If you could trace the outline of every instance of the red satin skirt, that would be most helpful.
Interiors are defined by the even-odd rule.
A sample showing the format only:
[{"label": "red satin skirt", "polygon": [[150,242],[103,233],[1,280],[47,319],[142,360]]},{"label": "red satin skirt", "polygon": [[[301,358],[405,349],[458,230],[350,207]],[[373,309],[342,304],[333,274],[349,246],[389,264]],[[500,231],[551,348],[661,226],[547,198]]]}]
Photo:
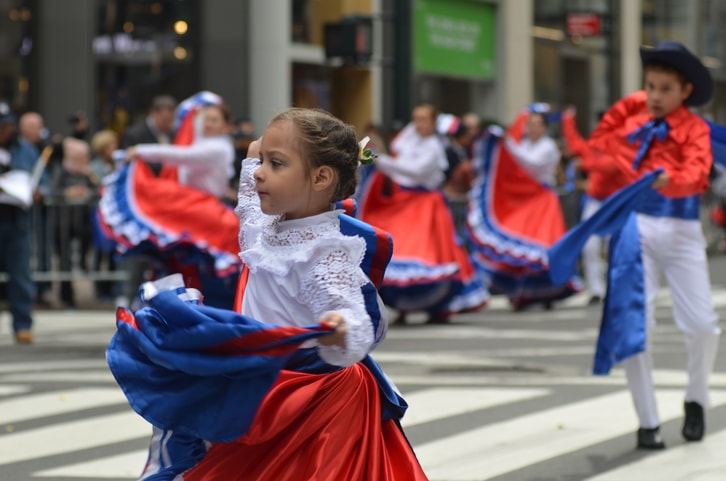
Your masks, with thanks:
[{"label": "red satin skirt", "polygon": [[183,481],[421,481],[428,480],[397,422],[390,420],[381,421],[380,395],[375,379],[363,365],[357,365],[329,374],[311,374],[283,371],[278,381],[265,398],[248,433],[235,442],[214,444],[199,464],[183,475]]},{"label": "red satin skirt", "polygon": [[449,263],[453,264],[468,263],[465,250],[456,242],[454,222],[445,199],[440,192],[403,188],[380,173],[375,173],[362,204],[360,216],[363,221],[389,232],[393,240],[394,248],[392,262],[403,261],[417,262],[427,266],[436,266]]}]

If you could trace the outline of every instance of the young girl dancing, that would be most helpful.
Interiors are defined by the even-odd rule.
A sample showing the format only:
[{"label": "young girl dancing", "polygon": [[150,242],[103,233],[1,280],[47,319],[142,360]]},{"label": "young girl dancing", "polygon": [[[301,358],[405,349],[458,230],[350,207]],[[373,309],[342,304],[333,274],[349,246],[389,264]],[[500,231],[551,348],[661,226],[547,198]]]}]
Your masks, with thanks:
[{"label": "young girl dancing", "polygon": [[[342,224],[359,220],[345,218],[333,205],[354,193],[360,151],[353,129],[328,113],[307,109],[289,109],[273,118],[259,143],[259,157],[243,161],[238,202],[240,256],[246,266],[240,281],[244,286],[239,304],[243,316],[290,329],[319,324],[323,330],[304,342],[287,361],[271,388],[267,390],[246,430],[233,441],[210,439],[204,425],[197,426],[192,419],[200,419],[198,408],[212,401],[230,407],[231,395],[246,380],[225,376],[227,402],[218,401],[216,396],[185,386],[186,410],[196,412],[169,422],[154,422],[168,417],[173,408],[151,380],[148,387],[162,405],[133,401],[142,397],[128,377],[141,357],[132,352],[145,342],[135,342],[133,347],[115,338],[109,350],[109,364],[134,408],[155,425],[147,467],[141,479],[210,480],[422,481],[427,480],[398,423],[407,405],[368,355],[385,333],[382,304],[361,266],[367,246],[363,237],[341,233]],[[141,296],[153,307],[137,312],[133,324],[148,328],[143,313],[153,311],[155,318],[164,317],[163,303],[154,304],[154,296],[164,297],[160,283],[146,283]],[[240,405],[216,411],[207,418],[210,425],[236,424]],[[219,318],[224,311],[197,305],[193,311]],[[168,333],[174,320],[170,312],[163,325]],[[244,355],[241,348],[230,356],[233,362]],[[155,351],[152,361],[140,360],[144,365],[164,357]],[[134,329],[120,329],[117,338]],[[135,357],[133,363],[124,361],[123,356]],[[229,354],[231,344],[227,341],[224,348]],[[192,341],[197,342],[204,325]],[[168,368],[169,361],[158,362]]]}]

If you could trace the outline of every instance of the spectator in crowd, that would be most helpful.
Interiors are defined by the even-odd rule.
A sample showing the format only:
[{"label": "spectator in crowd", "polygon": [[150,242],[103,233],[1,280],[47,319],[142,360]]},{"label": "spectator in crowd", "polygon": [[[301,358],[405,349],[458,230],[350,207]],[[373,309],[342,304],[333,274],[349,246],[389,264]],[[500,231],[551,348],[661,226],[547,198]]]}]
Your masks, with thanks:
[{"label": "spectator in crowd", "polygon": [[[113,156],[113,152],[118,149],[118,136],[114,130],[103,130],[94,134],[91,141],[91,149],[94,157],[91,163],[91,170],[95,179],[101,180],[114,171],[116,166]],[[92,264],[95,272],[100,272],[104,265],[107,272],[116,272],[118,267],[115,258],[115,243],[107,241],[103,241],[95,235]],[[111,301],[121,295],[122,287],[118,282],[105,280],[106,281],[96,281],[94,286],[97,299],[105,301]],[[98,193],[100,197],[100,188]]]},{"label": "spectator in crowd", "polygon": [[[48,210],[44,199],[49,196],[50,180],[49,170],[46,165],[38,183],[34,188],[33,197],[32,215],[36,222],[32,224],[38,228],[32,233],[36,257],[36,270],[47,273],[50,269],[50,262],[48,244],[49,239],[47,230],[48,216]],[[35,147],[38,152],[43,152],[46,146],[51,145],[47,130],[44,126],[44,119],[38,112],[27,112],[20,116],[18,125],[20,137]],[[36,289],[35,300],[36,305],[49,308],[50,304],[45,295],[51,290],[51,283],[47,281],[35,282]],[[42,160],[37,161],[47,163],[48,159]]]},{"label": "spectator in crowd", "polygon": [[[72,137],[68,137],[63,140],[63,160],[61,168],[55,171],[51,181],[51,192],[57,206],[58,214],[54,215],[54,235],[59,255],[61,271],[72,272],[72,249],[74,239],[78,242],[79,248],[78,257],[81,270],[87,270],[86,257],[90,249],[91,239],[90,221],[93,204],[97,197],[97,189],[98,181],[91,170],[89,145],[85,142]],[[64,279],[61,283],[60,293],[61,303],[68,309],[76,308],[72,282]]]},{"label": "spectator in crowd", "polygon": [[70,137],[72,137],[81,140],[85,140],[88,134],[89,124],[87,116],[85,112],[81,111],[77,111],[68,116],[68,122],[71,126],[71,130]]},{"label": "spectator in crowd", "polygon": [[[173,97],[166,95],[161,95],[153,98],[148,114],[143,122],[137,123],[129,127],[121,138],[120,147],[124,149],[138,144],[147,143],[170,144],[173,140],[173,130],[175,118],[175,110],[177,106],[177,102]],[[162,165],[158,164],[149,164],[154,172],[158,174]]]},{"label": "spectator in crowd", "polygon": [[17,344],[29,344],[33,343],[31,306],[34,293],[30,264],[31,252],[31,223],[30,208],[32,201],[32,195],[30,182],[32,169],[38,155],[31,145],[17,135],[16,118],[6,103],[0,101],[0,266],[8,275],[7,293],[12,319],[12,326]]}]

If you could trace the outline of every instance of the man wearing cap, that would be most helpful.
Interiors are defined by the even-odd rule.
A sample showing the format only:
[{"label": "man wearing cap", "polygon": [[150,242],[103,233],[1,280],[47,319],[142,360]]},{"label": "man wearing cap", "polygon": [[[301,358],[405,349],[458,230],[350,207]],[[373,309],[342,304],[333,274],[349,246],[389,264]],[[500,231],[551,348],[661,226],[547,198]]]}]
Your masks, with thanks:
[{"label": "man wearing cap", "polygon": [[584,170],[601,172],[617,188],[627,185],[647,172],[663,169],[637,209],[637,222],[641,245],[645,293],[646,351],[622,361],[640,423],[636,443],[640,449],[663,449],[665,444],[661,436],[652,375],[653,362],[650,339],[655,327],[655,301],[661,277],[665,277],[671,292],[675,324],[686,335],[688,382],[684,401],[685,419],[681,434],[688,442],[701,440],[705,432],[704,411],[709,405],[708,378],[714,366],[720,332],[711,299],[710,284],[704,239],[699,218],[700,194],[708,188],[708,177],[712,162],[709,125],[687,107],[704,105],[711,99],[713,82],[709,72],[698,58],[677,42],[664,41],[654,48],[641,48],[645,88],[620,100],[606,113],[588,141],[592,154],[582,161]]},{"label": "man wearing cap", "polygon": [[31,276],[30,260],[31,252],[31,219],[29,209],[32,203],[31,180],[31,173],[37,157],[33,148],[26,141],[19,138],[16,129],[16,119],[6,103],[0,101],[0,264],[4,265],[8,278],[8,287],[7,291],[16,343],[21,344],[29,344],[33,343],[31,307],[34,294],[34,287]]}]

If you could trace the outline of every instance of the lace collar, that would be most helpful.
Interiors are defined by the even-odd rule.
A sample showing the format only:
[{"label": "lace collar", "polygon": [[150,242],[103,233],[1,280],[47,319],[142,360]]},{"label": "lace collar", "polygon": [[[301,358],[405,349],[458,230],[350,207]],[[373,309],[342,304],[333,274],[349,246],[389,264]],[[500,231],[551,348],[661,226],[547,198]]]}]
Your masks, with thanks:
[{"label": "lace collar", "polygon": [[279,218],[275,219],[267,228],[263,230],[262,237],[263,243],[272,246],[295,246],[324,237],[328,237],[333,233],[339,233],[339,224],[338,215],[343,211],[339,210],[332,210],[317,215],[291,220],[286,220]]},{"label": "lace collar", "polygon": [[360,263],[365,250],[365,242],[360,236],[345,236],[340,231],[340,222],[337,216],[343,211],[339,210],[333,210],[314,216],[287,221],[276,219],[266,226],[255,244],[240,254],[241,259],[249,268],[252,273],[260,269],[279,275],[286,275],[295,264],[306,262],[323,251],[333,247],[347,251],[350,257]]}]

